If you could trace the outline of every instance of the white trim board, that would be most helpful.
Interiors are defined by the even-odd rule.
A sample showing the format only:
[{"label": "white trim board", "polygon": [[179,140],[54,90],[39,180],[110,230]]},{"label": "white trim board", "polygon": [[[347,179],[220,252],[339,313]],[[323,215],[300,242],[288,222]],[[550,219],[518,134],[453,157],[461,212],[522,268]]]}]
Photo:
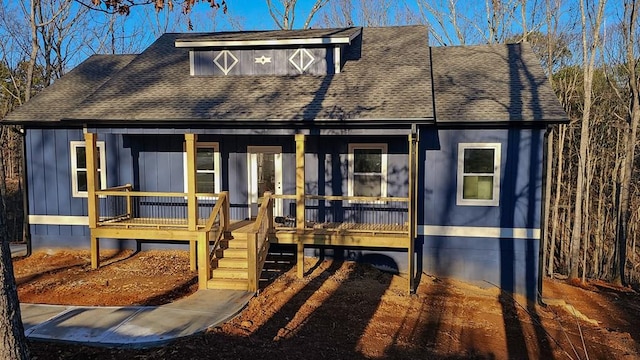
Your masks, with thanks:
[{"label": "white trim board", "polygon": [[262,40],[227,40],[203,39],[199,40],[195,39],[179,39],[175,40],[175,47],[180,48],[215,47],[228,47],[251,46],[279,46],[302,45],[344,44],[351,44],[351,41],[357,37],[361,32],[359,29],[348,36],[336,37],[297,38],[268,39]]},{"label": "white trim board", "polygon": [[28,219],[29,225],[81,225],[88,226],[88,216],[72,216],[50,215],[29,215]]},{"label": "white trim board", "polygon": [[447,226],[421,225],[418,228],[418,235],[429,236],[467,237],[490,238],[509,238],[531,240],[539,240],[541,235],[540,229],[518,228],[483,227],[457,226]]}]

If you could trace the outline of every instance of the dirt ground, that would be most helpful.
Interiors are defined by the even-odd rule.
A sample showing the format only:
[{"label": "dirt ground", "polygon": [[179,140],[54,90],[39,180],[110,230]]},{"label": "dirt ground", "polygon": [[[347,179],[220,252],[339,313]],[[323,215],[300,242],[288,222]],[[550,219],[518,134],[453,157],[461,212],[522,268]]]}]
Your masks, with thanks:
[{"label": "dirt ground", "polygon": [[90,268],[90,251],[64,250],[45,252],[36,252],[29,257],[14,260],[14,269],[20,302],[31,303],[74,305],[116,306],[133,305],[158,305],[167,303],[196,291],[197,287],[197,273],[189,271],[189,260],[188,253],[184,251],[146,251],[135,254],[130,250],[118,252],[110,251],[101,251],[101,267],[95,271]]},{"label": "dirt ground", "polygon": [[[559,281],[545,281],[544,295],[552,305],[541,307],[491,288],[484,289],[458,281],[423,276],[417,294],[408,296],[406,278],[385,273],[366,265],[307,259],[308,277],[296,279],[294,268],[273,279],[237,318],[204,334],[182,339],[162,347],[147,349],[113,349],[44,342],[31,342],[33,359],[271,359],[632,359],[640,359],[640,294],[595,281],[584,287],[572,286]],[[15,262],[21,301],[36,302],[86,304],[125,304],[156,304],[169,301],[194,290],[195,273],[189,273],[187,253],[169,251],[111,254],[110,264],[97,271],[90,271],[88,253],[66,251],[59,254],[38,254]]]}]

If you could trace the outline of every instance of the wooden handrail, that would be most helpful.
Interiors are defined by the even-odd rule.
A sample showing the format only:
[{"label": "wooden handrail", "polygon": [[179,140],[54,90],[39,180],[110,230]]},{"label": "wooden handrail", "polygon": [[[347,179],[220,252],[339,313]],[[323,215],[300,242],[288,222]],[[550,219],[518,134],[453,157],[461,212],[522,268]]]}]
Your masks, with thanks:
[{"label": "wooden handrail", "polygon": [[410,198],[406,197],[376,197],[354,196],[344,196],[322,195],[305,195],[305,199],[323,200],[340,201],[342,200],[347,201],[356,201],[379,202],[408,202]]},{"label": "wooden handrail", "polygon": [[124,185],[116,186],[103,189],[97,191],[103,192],[102,191],[110,192],[111,191],[117,191],[126,190],[124,191],[131,190],[133,188],[131,184],[126,184]]},{"label": "wooden handrail", "polygon": [[[129,195],[133,196],[150,197],[186,197],[188,193],[174,192],[157,192],[135,191],[128,191]],[[97,191],[96,192],[97,195],[106,196],[127,196],[127,192],[122,191],[112,190],[115,188],[106,189]],[[209,197],[214,198],[219,197],[220,194],[212,193],[196,193],[196,197],[200,198]]]},{"label": "wooden handrail", "polygon": [[252,229],[253,233],[248,236],[249,241],[248,246],[248,256],[249,272],[248,276],[249,282],[249,291],[258,291],[260,274],[265,261],[269,246],[269,236],[273,231],[273,220],[274,222],[273,212],[274,198],[270,192],[265,192],[260,208]]},{"label": "wooden handrail", "polygon": [[[356,201],[379,202],[390,202],[394,201],[399,202],[409,202],[409,197],[375,197],[353,196],[322,195],[315,195],[307,194],[304,199],[320,200],[341,201]],[[276,199],[280,199],[295,200],[297,195],[285,194],[272,194],[271,197]]]},{"label": "wooden handrail", "polygon": [[[228,202],[228,198],[227,193],[218,194],[218,199],[207,221],[203,230],[207,232],[212,229],[218,214],[219,214],[224,207],[225,203]],[[223,229],[224,232],[228,229]]]}]

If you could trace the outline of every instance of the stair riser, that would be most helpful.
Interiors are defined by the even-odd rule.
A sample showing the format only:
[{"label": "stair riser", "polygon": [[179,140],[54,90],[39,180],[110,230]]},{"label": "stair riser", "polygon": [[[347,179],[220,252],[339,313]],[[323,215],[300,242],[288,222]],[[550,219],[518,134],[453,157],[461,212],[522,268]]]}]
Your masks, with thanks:
[{"label": "stair riser", "polygon": [[239,258],[246,259],[248,255],[247,250],[245,249],[229,248],[227,249],[221,250],[217,250],[216,253],[216,257],[221,258],[234,258],[238,259]]},{"label": "stair riser", "polygon": [[231,271],[227,269],[221,269],[219,268],[212,272],[212,279],[248,279],[248,272],[246,271]]},{"label": "stair riser", "polygon": [[225,258],[218,259],[217,269],[220,270],[226,268],[239,268],[244,269],[248,268],[248,263],[247,259],[229,258],[225,257]]},{"label": "stair riser", "polygon": [[225,280],[212,280],[207,283],[207,289],[218,289],[239,290],[248,290],[248,281],[238,280],[231,281]]}]

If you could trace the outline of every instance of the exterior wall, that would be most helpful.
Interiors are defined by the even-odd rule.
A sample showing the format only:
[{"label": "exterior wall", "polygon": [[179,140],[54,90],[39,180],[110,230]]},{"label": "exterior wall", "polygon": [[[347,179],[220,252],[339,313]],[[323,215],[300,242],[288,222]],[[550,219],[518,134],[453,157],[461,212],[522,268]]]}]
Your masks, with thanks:
[{"label": "exterior wall", "polygon": [[[420,161],[421,165],[419,187],[419,223],[417,249],[422,248],[422,262],[420,270],[440,276],[450,276],[487,285],[494,284],[505,290],[521,293],[534,299],[537,287],[542,187],[543,142],[544,131],[539,129],[447,130],[423,129],[420,135]],[[501,143],[501,176],[499,206],[460,206],[456,204],[458,143]]]},{"label": "exterior wall", "polygon": [[[499,286],[504,289],[534,296],[537,284],[542,172],[543,131],[524,129],[464,130],[423,128],[420,133],[418,237],[416,243],[419,256],[418,271]],[[136,190],[182,192],[184,188],[183,134],[128,134],[102,130],[98,138],[106,144],[107,182],[109,186],[131,183]],[[33,215],[49,215],[82,218],[87,216],[86,199],[71,197],[70,141],[84,140],[82,129],[29,129],[26,136],[29,213]],[[348,143],[386,143],[388,148],[387,197],[406,197],[408,185],[408,144],[405,136],[311,136],[306,136],[306,190],[308,194],[331,195],[348,195]],[[230,192],[232,219],[243,219],[249,216],[248,195],[247,146],[282,146],[282,193],[295,194],[295,142],[293,136],[226,135],[202,134],[198,140],[202,142],[218,142],[220,146],[222,181],[221,188]],[[460,206],[456,204],[458,145],[462,143],[501,143],[501,185],[499,206]],[[84,225],[50,225],[30,225],[34,247],[89,247],[89,229]],[[407,252],[353,251],[336,250],[336,255],[371,262],[400,271],[407,271]],[[105,242],[104,247],[130,247],[130,242]],[[283,215],[292,215],[292,201],[284,201]],[[316,216],[323,203],[309,208],[307,217]]]},{"label": "exterior wall", "polygon": [[[38,221],[30,221],[30,228],[33,248],[64,247],[89,247],[89,228],[85,225],[77,225],[87,221],[87,198],[72,196],[71,181],[71,158],[70,141],[84,141],[83,129],[27,129],[25,139],[27,187],[30,218],[39,217]],[[98,139],[106,143],[107,173],[107,185],[112,186],[117,184],[117,180],[122,174],[121,168],[126,162],[127,157],[123,155],[122,138],[114,135],[103,135]],[[119,248],[128,245],[124,243],[105,242],[103,247],[110,247]],[[119,159],[124,159],[122,164]]]}]

